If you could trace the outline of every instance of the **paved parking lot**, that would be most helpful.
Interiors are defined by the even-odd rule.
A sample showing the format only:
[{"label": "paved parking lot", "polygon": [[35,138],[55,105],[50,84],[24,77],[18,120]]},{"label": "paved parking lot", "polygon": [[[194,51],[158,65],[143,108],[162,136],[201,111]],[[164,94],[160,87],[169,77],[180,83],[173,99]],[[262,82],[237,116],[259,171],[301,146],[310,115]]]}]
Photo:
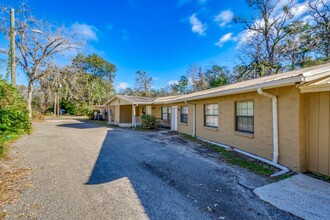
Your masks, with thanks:
[{"label": "paved parking lot", "polygon": [[44,219],[294,219],[295,217],[285,212],[279,210],[257,198],[251,190],[269,183],[268,178],[260,177],[245,170],[214,159],[196,144],[182,139],[176,135],[163,134],[159,132],[147,132],[116,128],[108,128],[94,124],[75,120],[49,121],[34,124],[35,129],[32,135],[26,136],[17,142],[13,148],[12,153],[22,161],[22,166],[30,167],[32,171],[30,177],[33,187],[24,191],[17,202],[13,205],[7,207],[8,219],[13,219],[19,216],[23,219],[31,218]]}]

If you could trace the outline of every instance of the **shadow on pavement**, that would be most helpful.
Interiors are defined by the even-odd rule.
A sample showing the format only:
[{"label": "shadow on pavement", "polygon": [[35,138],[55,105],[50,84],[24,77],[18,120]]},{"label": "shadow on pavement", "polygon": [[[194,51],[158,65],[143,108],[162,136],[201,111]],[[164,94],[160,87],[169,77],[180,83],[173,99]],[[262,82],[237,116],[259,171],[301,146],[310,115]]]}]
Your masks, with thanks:
[{"label": "shadow on pavement", "polygon": [[[92,171],[88,180],[85,184],[88,185],[98,185],[107,183],[107,185],[116,196],[115,196],[119,202],[116,204],[126,204],[126,209],[134,213],[132,217],[139,219],[148,219],[152,214],[148,212],[149,210],[145,208],[146,200],[142,195],[144,192],[137,185],[141,185],[141,181],[139,171],[140,167],[136,166],[136,161],[125,154],[125,144],[121,139],[117,132],[123,132],[121,131],[110,129],[112,130],[108,130],[98,156],[95,163]],[[118,144],[123,143],[122,147]],[[117,133],[114,136],[113,133]]]},{"label": "shadow on pavement", "polygon": [[78,129],[82,129],[99,128],[103,126],[98,124],[92,123],[85,123],[85,121],[82,121],[82,123],[78,123],[62,124],[57,125],[57,126],[62,127],[73,128]]},{"label": "shadow on pavement", "polygon": [[118,166],[121,166],[121,161],[118,161],[118,159],[112,150],[112,145],[114,144],[109,143],[107,144],[108,140],[111,135],[110,131],[108,131],[100,151],[91,174],[87,183],[85,184],[89,185],[100,184],[106,183],[123,177],[125,176],[118,172],[119,171]]},{"label": "shadow on pavement", "polygon": [[130,131],[123,129],[108,130],[86,185],[97,185],[104,184],[115,198],[119,198],[121,203],[125,203],[126,198],[133,198],[128,201],[137,201],[151,219],[268,219],[296,219],[286,213],[264,205],[252,192],[239,184],[240,179],[236,173],[241,172],[226,165],[216,166],[200,157],[197,157],[184,147],[185,143],[181,143],[177,140],[166,136],[164,140],[157,134]]}]

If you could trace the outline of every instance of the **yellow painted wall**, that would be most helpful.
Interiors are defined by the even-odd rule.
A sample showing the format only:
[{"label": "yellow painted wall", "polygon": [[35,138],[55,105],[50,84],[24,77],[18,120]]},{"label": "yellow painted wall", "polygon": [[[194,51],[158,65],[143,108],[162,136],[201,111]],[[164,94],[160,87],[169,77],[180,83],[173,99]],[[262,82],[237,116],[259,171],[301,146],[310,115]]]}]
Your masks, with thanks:
[{"label": "yellow painted wall", "polygon": [[306,114],[307,124],[307,132],[306,139],[307,147],[306,151],[307,157],[307,169],[314,172],[320,173],[324,175],[330,175],[330,110],[330,92],[314,92],[306,94],[306,104],[307,110]]},{"label": "yellow painted wall", "polygon": [[[235,147],[270,160],[273,158],[273,137],[272,114],[272,104],[271,99],[260,95],[256,92],[247,93],[220,97],[216,98],[193,101],[196,105],[196,136],[209,140]],[[299,90],[294,86],[265,90],[264,91],[278,96],[279,140],[279,163],[289,167],[295,170],[303,170],[305,165],[300,156],[303,152],[305,147],[304,143],[301,139],[301,134],[299,128],[305,124],[299,120],[304,116],[301,109]],[[254,134],[239,132],[235,131],[235,101],[240,101],[243,100],[254,100]],[[204,104],[209,104],[217,102],[219,111],[219,125],[218,129],[210,128],[204,126]],[[180,123],[180,117],[178,120],[178,130],[183,133],[192,134],[193,107],[189,104],[188,113],[188,125],[184,125]],[[181,103],[175,105],[180,106],[185,104]]]},{"label": "yellow painted wall", "polygon": [[[193,125],[192,127],[193,121],[193,106],[191,105],[189,105],[181,103],[179,104],[178,105],[179,109],[178,114],[178,131],[191,135],[193,135]],[[184,106],[188,106],[188,123],[181,123],[181,107]]]},{"label": "yellow painted wall", "polygon": [[118,105],[114,106],[115,110],[115,123],[119,123],[120,121],[120,107],[121,106]]}]

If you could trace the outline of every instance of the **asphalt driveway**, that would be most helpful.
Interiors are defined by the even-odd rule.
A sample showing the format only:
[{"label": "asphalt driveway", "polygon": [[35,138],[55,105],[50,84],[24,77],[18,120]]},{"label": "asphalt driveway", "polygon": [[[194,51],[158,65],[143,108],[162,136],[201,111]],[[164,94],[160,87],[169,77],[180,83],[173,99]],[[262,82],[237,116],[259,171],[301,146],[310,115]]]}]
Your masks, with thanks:
[{"label": "asphalt driveway", "polygon": [[107,128],[96,124],[70,120],[58,121],[54,120],[34,124],[35,130],[32,135],[26,136],[17,142],[11,152],[22,161],[22,166],[30,167],[32,171],[30,177],[33,187],[24,191],[16,203],[6,208],[8,213],[7,218],[12,219],[20,218],[25,219],[294,219],[295,217],[272,206],[260,200],[253,194],[252,190],[263,185],[268,184],[270,180],[248,172],[241,168],[210,158],[208,154],[202,152],[197,144],[182,139],[176,135],[163,134],[159,132],[146,132],[115,128]]}]

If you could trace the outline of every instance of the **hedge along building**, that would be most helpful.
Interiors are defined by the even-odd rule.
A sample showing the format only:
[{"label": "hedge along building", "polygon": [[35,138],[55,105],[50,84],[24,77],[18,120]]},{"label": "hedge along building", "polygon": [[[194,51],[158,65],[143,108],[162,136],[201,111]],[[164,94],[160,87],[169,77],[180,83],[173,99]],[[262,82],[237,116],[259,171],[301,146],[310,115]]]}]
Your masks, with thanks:
[{"label": "hedge along building", "polygon": [[128,123],[132,126],[138,126],[141,122],[140,118],[142,114],[149,114],[158,118],[163,126],[207,140],[236,148],[265,159],[275,164],[279,163],[297,171],[309,170],[330,176],[330,91],[330,64],[322,65],[254,79],[189,94],[176,96],[157,98],[149,98],[117,95],[106,104],[110,112],[109,122],[118,124],[123,123]]}]

